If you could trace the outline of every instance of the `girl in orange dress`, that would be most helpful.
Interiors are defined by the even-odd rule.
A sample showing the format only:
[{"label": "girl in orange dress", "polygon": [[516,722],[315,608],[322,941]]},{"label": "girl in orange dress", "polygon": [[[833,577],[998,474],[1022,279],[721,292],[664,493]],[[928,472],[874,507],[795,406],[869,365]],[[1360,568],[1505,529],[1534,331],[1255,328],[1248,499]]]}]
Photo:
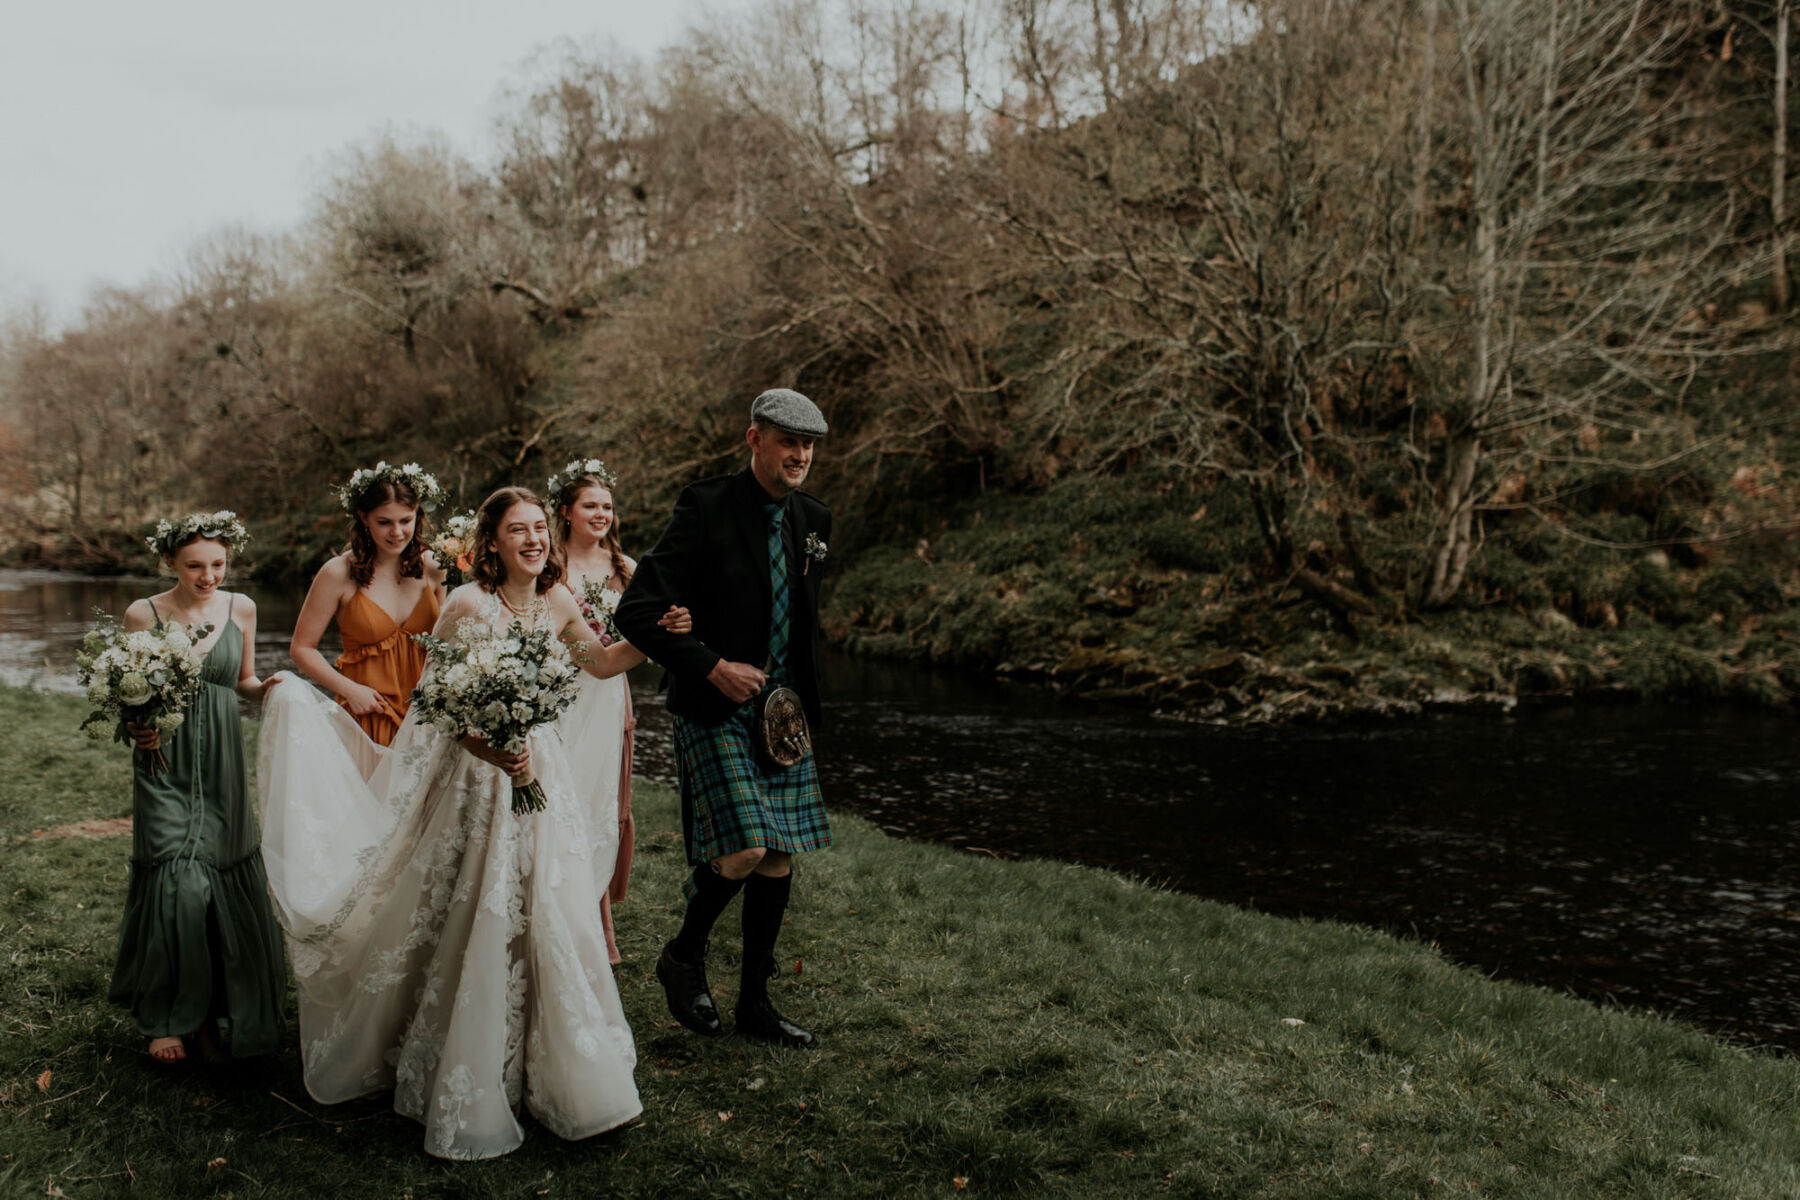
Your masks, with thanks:
[{"label": "girl in orange dress", "polygon": [[[425,667],[425,656],[413,635],[431,632],[439,618],[445,575],[424,548],[429,536],[428,515],[445,497],[435,478],[412,463],[399,468],[383,462],[371,470],[358,470],[338,494],[352,521],[352,544],[318,571],[298,618],[290,647],[291,658],[306,676],[335,695],[375,744],[390,745],[410,704],[411,693]],[[333,665],[318,650],[319,640],[334,617],[345,649]]]}]

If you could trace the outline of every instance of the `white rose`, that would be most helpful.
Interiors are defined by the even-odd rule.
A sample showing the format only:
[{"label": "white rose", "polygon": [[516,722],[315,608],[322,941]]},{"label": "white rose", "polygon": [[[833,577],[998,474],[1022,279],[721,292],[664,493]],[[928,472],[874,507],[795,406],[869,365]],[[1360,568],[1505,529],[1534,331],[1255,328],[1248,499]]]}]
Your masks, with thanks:
[{"label": "white rose", "polygon": [[152,698],[153,692],[147,679],[141,673],[131,672],[123,676],[119,685],[119,696],[122,703],[128,706],[134,706],[144,704]]}]

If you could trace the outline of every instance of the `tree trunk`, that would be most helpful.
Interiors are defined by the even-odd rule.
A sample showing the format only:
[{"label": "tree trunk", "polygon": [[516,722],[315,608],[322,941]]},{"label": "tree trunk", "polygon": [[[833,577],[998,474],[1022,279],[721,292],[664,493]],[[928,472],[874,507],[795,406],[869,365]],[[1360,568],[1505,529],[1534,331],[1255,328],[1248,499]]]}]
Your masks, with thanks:
[{"label": "tree trunk", "polygon": [[1435,49],[1439,0],[1422,0],[1423,20],[1421,79],[1417,117],[1412,212],[1412,237],[1416,240],[1423,236],[1428,198],[1428,181],[1431,152],[1431,120],[1435,65]]},{"label": "tree trunk", "polygon": [[1789,27],[1791,18],[1791,0],[1778,0],[1773,33],[1776,59],[1774,87],[1774,133],[1770,206],[1773,232],[1773,258],[1772,273],[1775,310],[1784,313],[1788,310],[1790,297],[1786,258],[1785,185],[1787,170],[1787,101]]},{"label": "tree trunk", "polygon": [[1476,474],[1481,458],[1481,443],[1478,435],[1466,433],[1453,439],[1448,453],[1446,494],[1441,507],[1447,517],[1445,528],[1433,559],[1431,574],[1423,600],[1424,608],[1442,608],[1454,599],[1462,587],[1473,546],[1473,518]]}]

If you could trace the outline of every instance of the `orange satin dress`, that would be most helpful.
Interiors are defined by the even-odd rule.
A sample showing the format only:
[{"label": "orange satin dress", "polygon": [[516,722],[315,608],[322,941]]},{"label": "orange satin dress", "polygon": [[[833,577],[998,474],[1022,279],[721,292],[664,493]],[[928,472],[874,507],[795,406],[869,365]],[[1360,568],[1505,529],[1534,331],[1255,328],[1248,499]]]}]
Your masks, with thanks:
[{"label": "orange satin dress", "polygon": [[409,707],[412,690],[422,674],[428,657],[412,635],[431,632],[439,617],[440,607],[435,588],[427,586],[411,613],[399,626],[361,587],[336,616],[344,650],[334,665],[342,675],[381,694],[385,708],[367,715],[352,717],[375,743],[390,746]]}]

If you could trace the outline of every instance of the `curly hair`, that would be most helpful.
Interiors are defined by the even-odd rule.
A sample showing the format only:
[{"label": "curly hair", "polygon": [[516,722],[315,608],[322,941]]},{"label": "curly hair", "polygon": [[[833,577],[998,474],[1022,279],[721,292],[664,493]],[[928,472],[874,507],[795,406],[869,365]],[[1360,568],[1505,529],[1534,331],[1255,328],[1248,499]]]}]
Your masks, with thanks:
[{"label": "curly hair", "polygon": [[[470,575],[490,591],[497,591],[506,578],[506,569],[497,552],[496,544],[501,522],[509,510],[517,504],[529,504],[545,510],[544,502],[530,489],[514,486],[500,488],[489,496],[477,510]],[[555,552],[550,552],[546,557],[544,569],[537,579],[536,592],[542,595],[562,579],[563,568]]]},{"label": "curly hair", "polygon": [[567,548],[571,533],[571,523],[564,514],[579,498],[581,492],[590,487],[605,489],[615,502],[615,508],[612,522],[600,543],[607,551],[613,564],[613,573],[625,584],[629,583],[630,571],[618,534],[619,519],[616,506],[616,489],[596,474],[580,474],[564,482],[553,499],[556,514],[551,526],[556,532],[554,555],[558,564],[565,574],[567,570]]},{"label": "curly hair", "polygon": [[374,541],[364,518],[386,503],[397,502],[413,508],[416,515],[413,537],[401,551],[398,571],[400,578],[421,578],[424,573],[423,555],[430,538],[429,516],[420,506],[421,498],[414,487],[402,479],[380,479],[369,485],[355,500],[351,523],[351,541],[344,551],[349,574],[358,587],[367,587],[371,583],[378,554]]}]

